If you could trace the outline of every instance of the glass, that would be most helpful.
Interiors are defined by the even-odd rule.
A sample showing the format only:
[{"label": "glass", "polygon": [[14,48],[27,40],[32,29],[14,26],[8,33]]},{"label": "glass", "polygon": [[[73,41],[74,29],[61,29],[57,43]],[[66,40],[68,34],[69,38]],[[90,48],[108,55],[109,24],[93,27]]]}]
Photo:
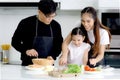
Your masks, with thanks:
[{"label": "glass", "polygon": [[45,15],[46,18],[54,18],[56,16],[56,12],[54,16],[54,14],[55,13],[49,15]]},{"label": "glass", "polygon": [[45,14],[41,11],[39,11],[39,14],[42,15],[47,18],[53,18],[57,15],[56,12]]},{"label": "glass", "polygon": [[5,63],[9,63],[9,50],[3,50],[3,55],[2,62]]},{"label": "glass", "polygon": [[9,63],[9,54],[10,44],[3,44],[1,45],[2,51],[2,62],[5,63]]}]

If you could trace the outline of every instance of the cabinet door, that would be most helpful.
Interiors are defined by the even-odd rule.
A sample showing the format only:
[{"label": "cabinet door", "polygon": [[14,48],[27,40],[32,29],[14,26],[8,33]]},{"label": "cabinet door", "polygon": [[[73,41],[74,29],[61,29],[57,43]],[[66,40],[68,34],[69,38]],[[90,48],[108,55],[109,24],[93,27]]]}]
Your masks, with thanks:
[{"label": "cabinet door", "polygon": [[93,6],[91,7],[97,8],[97,2],[99,1],[95,0],[60,0],[61,4],[61,10],[79,10],[84,8],[88,6]]},{"label": "cabinet door", "polygon": [[28,2],[39,2],[41,0],[28,0]]},{"label": "cabinet door", "polygon": [[0,2],[27,2],[29,0],[0,0]]},{"label": "cabinet door", "polygon": [[99,9],[119,9],[120,8],[119,4],[120,6],[120,0],[98,0],[98,3]]}]

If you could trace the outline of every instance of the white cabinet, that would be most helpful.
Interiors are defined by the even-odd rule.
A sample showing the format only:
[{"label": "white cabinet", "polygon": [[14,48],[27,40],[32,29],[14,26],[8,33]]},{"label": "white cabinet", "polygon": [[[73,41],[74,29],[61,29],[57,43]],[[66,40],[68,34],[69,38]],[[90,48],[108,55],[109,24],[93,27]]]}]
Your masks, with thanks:
[{"label": "white cabinet", "polygon": [[98,0],[98,5],[99,7],[97,8],[102,9],[119,9],[120,7],[120,0]]},{"label": "white cabinet", "polygon": [[41,0],[28,0],[28,2],[39,2]]},{"label": "white cabinet", "polygon": [[84,8],[88,6],[93,6],[91,7],[97,8],[97,2],[99,1],[95,0],[60,0],[61,4],[61,10],[79,10]]},{"label": "white cabinet", "polygon": [[[80,10],[88,6],[91,6],[97,9],[119,9],[120,7],[120,0],[53,0],[56,2],[60,2],[60,6],[59,4],[61,10]],[[0,0],[0,2],[38,2],[41,0]]]},{"label": "white cabinet", "polygon": [[28,2],[28,0],[0,0],[0,2]]},{"label": "white cabinet", "polygon": [[[0,0],[0,2],[39,2],[41,0]],[[56,2],[60,2],[60,0],[53,0]]]}]

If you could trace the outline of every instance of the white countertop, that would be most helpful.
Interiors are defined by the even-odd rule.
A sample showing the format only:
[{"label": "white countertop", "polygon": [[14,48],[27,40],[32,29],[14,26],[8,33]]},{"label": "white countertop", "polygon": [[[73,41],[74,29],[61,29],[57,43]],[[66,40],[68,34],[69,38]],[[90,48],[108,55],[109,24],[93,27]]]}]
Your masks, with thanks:
[{"label": "white countertop", "polygon": [[107,80],[105,79],[113,80],[120,79],[120,68],[113,69],[112,71],[104,71],[100,73],[96,74],[86,74],[86,73],[79,75],[81,76],[73,77],[66,77],[60,78],[52,77],[46,74],[42,74],[34,71],[25,69],[26,68],[20,65],[3,64],[1,64],[0,62],[0,69],[1,67],[0,72],[0,80]]}]

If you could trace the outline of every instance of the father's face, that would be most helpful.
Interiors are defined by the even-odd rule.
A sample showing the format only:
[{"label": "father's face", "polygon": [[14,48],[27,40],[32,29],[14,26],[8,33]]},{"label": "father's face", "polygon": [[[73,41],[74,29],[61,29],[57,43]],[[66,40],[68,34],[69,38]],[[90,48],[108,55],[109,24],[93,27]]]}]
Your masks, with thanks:
[{"label": "father's face", "polygon": [[39,10],[38,14],[39,20],[46,24],[50,24],[53,19],[56,15],[56,13],[53,13],[49,15],[45,15],[44,13]]}]

